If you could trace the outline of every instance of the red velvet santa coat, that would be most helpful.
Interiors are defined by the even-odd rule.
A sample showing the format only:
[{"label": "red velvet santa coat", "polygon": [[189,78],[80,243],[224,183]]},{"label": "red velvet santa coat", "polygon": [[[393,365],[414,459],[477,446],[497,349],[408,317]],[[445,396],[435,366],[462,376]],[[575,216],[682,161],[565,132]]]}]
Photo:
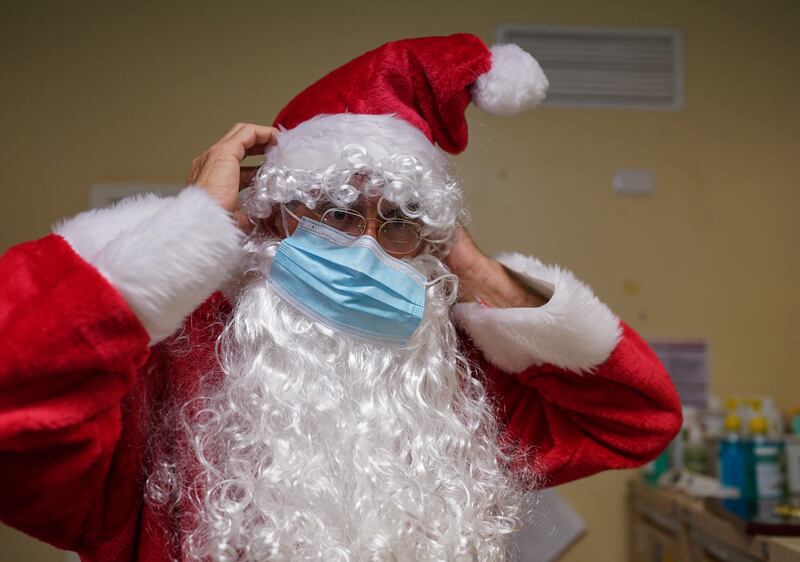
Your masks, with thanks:
[{"label": "red velvet santa coat", "polygon": [[[198,373],[214,360],[213,343],[221,326],[215,320],[231,308],[220,292],[205,299],[220,284],[235,260],[238,232],[227,214],[200,190],[189,188],[176,198],[129,200],[113,209],[83,214],[57,227],[55,234],[13,248],[0,258],[0,517],[4,522],[58,547],[79,552],[85,561],[166,561],[181,557],[169,547],[163,531],[171,523],[144,503],[142,490],[151,461],[146,446],[153,417],[167,389],[190,396]],[[522,279],[551,295],[549,303],[539,309],[487,309],[468,304],[456,305],[454,316],[473,343],[508,440],[535,449],[537,466],[544,469],[549,487],[604,470],[635,467],[656,457],[680,428],[680,405],[672,383],[649,348],[569,273],[517,254],[499,259]],[[158,342],[174,331],[193,308],[183,330],[196,352],[176,359]]]}]

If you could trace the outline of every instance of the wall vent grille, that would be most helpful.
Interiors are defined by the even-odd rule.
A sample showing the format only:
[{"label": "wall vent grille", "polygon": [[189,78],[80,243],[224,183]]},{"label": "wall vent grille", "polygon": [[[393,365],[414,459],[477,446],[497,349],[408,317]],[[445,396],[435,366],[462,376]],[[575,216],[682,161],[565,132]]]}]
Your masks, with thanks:
[{"label": "wall vent grille", "polygon": [[682,32],[674,29],[605,28],[574,28],[543,26],[506,25],[498,28],[498,43],[515,43],[530,53],[539,61],[551,83],[544,105],[555,106],[609,107],[640,109],[673,110],[681,109],[683,103],[682,52]]}]

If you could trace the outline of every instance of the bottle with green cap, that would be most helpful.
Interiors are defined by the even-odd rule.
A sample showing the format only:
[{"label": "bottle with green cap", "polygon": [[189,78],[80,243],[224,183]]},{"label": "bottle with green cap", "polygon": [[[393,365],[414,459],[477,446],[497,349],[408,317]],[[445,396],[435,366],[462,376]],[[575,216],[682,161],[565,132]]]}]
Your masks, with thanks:
[{"label": "bottle with green cap", "polygon": [[665,449],[657,458],[642,467],[643,478],[646,483],[654,485],[657,484],[660,478],[669,468],[669,452]]},{"label": "bottle with green cap", "polygon": [[781,441],[770,439],[767,435],[769,426],[768,421],[764,416],[757,414],[750,419],[750,431],[751,437],[749,451],[749,476],[753,481],[756,503],[756,511],[759,517],[771,518],[775,507],[782,501],[784,492],[784,480],[781,465],[782,445]]}]

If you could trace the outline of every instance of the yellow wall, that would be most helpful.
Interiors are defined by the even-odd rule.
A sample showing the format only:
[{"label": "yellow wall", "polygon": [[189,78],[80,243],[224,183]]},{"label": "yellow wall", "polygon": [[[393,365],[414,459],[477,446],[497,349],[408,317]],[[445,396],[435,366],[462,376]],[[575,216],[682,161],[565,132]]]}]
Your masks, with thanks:
[{"label": "yellow wall", "polygon": [[[714,392],[775,394],[782,408],[798,403],[800,379],[794,375],[793,352],[800,347],[795,319],[800,303],[795,281],[800,274],[797,252],[800,166],[795,138],[798,130],[800,5],[795,1],[712,1],[648,2],[625,0],[479,2],[414,0],[401,3],[361,2],[219,2],[215,7],[165,2],[140,3],[116,10],[110,2],[14,3],[0,17],[0,120],[3,140],[0,155],[0,249],[47,233],[49,223],[87,207],[87,186],[100,181],[181,182],[192,158],[237,121],[269,122],[281,105],[320,74],[387,39],[470,30],[491,41],[495,24],[509,22],[572,25],[678,27],[685,30],[686,108],[679,113],[545,108],[511,121],[470,111],[472,143],[458,162],[473,211],[472,233],[487,252],[515,249],[573,268],[622,317],[647,336],[701,336],[711,341]],[[560,489],[590,523],[590,534],[565,558],[570,562],[624,560],[623,489],[629,473],[607,473]],[[655,171],[658,191],[652,198],[622,199],[611,193],[611,175],[616,168],[646,168]],[[6,528],[0,532],[0,560],[58,560]]]}]

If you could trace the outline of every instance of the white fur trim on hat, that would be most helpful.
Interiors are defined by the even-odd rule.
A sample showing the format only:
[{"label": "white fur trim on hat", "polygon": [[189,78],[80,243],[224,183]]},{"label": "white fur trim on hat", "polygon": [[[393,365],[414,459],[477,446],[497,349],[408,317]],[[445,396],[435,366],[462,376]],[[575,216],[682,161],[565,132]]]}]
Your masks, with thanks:
[{"label": "white fur trim on hat", "polygon": [[588,372],[606,360],[623,336],[619,320],[593,293],[589,287],[577,279],[571,272],[556,266],[545,265],[536,258],[511,253],[498,256],[498,261],[524,279],[541,292],[548,292],[542,287],[552,286],[552,295],[544,306],[533,308],[488,308],[475,303],[461,303],[453,306],[454,320],[464,328],[473,341],[491,363],[510,373],[518,373],[533,365],[546,363],[578,372]]},{"label": "white fur trim on hat", "polygon": [[55,226],[54,232],[62,236],[83,259],[90,263],[120,292],[149,333],[152,345],[171,335],[188,315],[222,284],[238,260],[242,234],[230,215],[204,189],[188,187],[175,197],[161,198],[151,194],[124,199],[112,207],[84,212]]},{"label": "white fur trim on hat", "polygon": [[449,163],[439,149],[435,147],[419,129],[403,119],[390,114],[376,115],[342,113],[316,116],[291,129],[278,132],[276,145],[270,146],[266,152],[265,162],[277,166],[305,170],[323,170],[341,160],[343,151],[349,145],[358,145],[364,148],[369,156],[376,161],[400,154],[411,154],[428,170],[444,175]]},{"label": "white fur trim on hat", "polygon": [[479,76],[473,86],[472,97],[474,104],[487,113],[502,116],[511,116],[535,107],[544,99],[549,83],[540,65],[531,55],[515,44],[504,44],[491,47],[492,65],[489,71]]}]

